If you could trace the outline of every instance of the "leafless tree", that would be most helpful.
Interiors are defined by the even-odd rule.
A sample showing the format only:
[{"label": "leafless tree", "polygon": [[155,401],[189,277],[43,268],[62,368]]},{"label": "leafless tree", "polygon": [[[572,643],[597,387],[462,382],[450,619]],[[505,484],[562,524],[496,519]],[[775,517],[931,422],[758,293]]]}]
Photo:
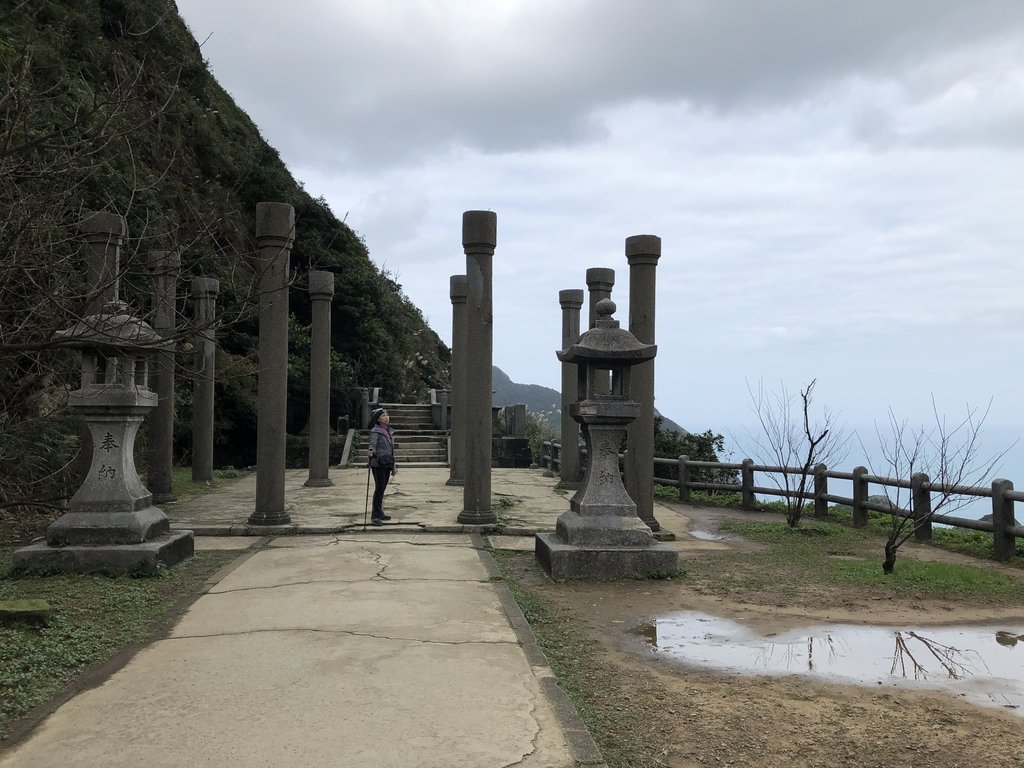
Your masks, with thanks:
[{"label": "leafless tree", "polygon": [[818,464],[832,465],[843,461],[847,453],[850,438],[845,435],[845,427],[837,422],[837,415],[826,407],[814,415],[812,407],[816,378],[794,394],[781,382],[777,391],[766,391],[760,379],[755,391],[748,383],[751,410],[755,414],[760,429],[757,433],[747,429],[747,439],[739,441],[744,451],[758,463],[779,466],[780,472],[770,474],[774,482],[784,494],[787,522],[791,528],[799,526],[813,479],[814,467]]},{"label": "leafless tree", "polygon": [[[884,485],[886,498],[894,513],[884,551],[883,572],[893,574],[899,549],[923,527],[961,508],[970,501],[970,497],[955,492],[955,486],[978,486],[991,476],[1007,450],[983,457],[981,450],[982,429],[990,411],[991,401],[983,410],[967,405],[964,417],[951,424],[939,411],[933,397],[932,408],[934,425],[911,428],[906,419],[899,419],[890,408],[887,426],[874,426],[885,472],[881,473],[896,479],[912,479],[921,472],[929,479],[920,492],[928,495],[928,514],[920,514],[920,502],[915,504],[911,490]],[[918,514],[904,511],[918,506]]]}]

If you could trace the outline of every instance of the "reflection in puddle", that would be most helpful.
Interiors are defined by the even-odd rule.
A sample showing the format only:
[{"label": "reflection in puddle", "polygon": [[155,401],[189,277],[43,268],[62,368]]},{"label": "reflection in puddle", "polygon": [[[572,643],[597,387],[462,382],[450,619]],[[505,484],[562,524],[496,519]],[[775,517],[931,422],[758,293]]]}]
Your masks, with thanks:
[{"label": "reflection in puddle", "polygon": [[871,685],[929,686],[942,688],[979,703],[1011,708],[1024,715],[1024,627],[949,626],[920,629],[850,625],[828,625],[763,636],[745,626],[729,620],[697,612],[685,612],[664,617],[637,627],[632,631],[662,653],[688,663],[748,673],[767,674],[802,674],[835,681]]}]

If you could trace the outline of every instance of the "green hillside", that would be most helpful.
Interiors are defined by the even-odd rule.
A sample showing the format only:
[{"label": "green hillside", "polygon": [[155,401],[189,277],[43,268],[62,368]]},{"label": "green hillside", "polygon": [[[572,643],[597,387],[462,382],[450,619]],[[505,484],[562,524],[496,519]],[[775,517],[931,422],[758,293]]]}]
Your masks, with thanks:
[{"label": "green hillside", "polygon": [[[293,315],[288,427],[293,432],[305,426],[309,307],[304,278],[309,269],[326,269],[339,275],[333,306],[333,416],[345,411],[352,386],[382,386],[387,399],[422,397],[428,387],[447,385],[450,353],[394,280],[371,263],[366,244],[319,200],[306,193],[252,122],[210,74],[195,40],[169,0],[39,0],[3,4],[0,13],[0,66],[5,84],[0,100],[0,434],[0,508],[44,496],[59,498],[66,485],[66,467],[77,446],[77,428],[61,408],[74,381],[74,356],[54,343],[54,332],[70,326],[83,309],[86,288],[78,225],[87,211],[108,210],[125,216],[130,239],[122,255],[122,295],[140,315],[148,312],[144,258],[153,249],[180,249],[183,273],[179,282],[179,329],[191,320],[187,281],[199,275],[221,279],[216,452],[218,463],[253,463],[255,419],[255,257],[253,223],[257,202],[287,202],[296,208],[296,238],[291,260],[295,280],[290,296]],[[177,450],[187,461],[190,394],[187,351],[179,344]]]}]

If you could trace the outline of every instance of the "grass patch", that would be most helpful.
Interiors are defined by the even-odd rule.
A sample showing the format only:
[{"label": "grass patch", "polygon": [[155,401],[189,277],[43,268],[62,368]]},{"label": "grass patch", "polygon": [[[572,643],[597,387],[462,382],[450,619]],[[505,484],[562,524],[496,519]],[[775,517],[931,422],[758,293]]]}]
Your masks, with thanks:
[{"label": "grass patch", "polygon": [[46,624],[0,623],[0,738],[5,737],[17,721],[70,683],[89,666],[105,661],[131,644],[148,639],[158,629],[160,621],[179,599],[199,593],[207,579],[217,570],[239,555],[234,552],[202,552],[157,576],[141,578],[66,574],[39,578],[13,578],[9,577],[12,549],[3,548],[0,554],[0,599],[46,599],[53,610]]},{"label": "grass patch", "polygon": [[781,522],[730,522],[723,529],[770,546],[767,552],[744,555],[753,562],[760,562],[766,578],[778,583],[792,578],[811,579],[823,584],[879,588],[899,593],[914,593],[926,595],[954,595],[967,599],[979,599],[999,603],[1019,601],[1024,597],[1024,581],[978,566],[915,560],[905,557],[898,558],[894,574],[887,576],[881,570],[883,540],[878,531],[870,528],[856,529],[833,523],[806,521],[795,530]]}]

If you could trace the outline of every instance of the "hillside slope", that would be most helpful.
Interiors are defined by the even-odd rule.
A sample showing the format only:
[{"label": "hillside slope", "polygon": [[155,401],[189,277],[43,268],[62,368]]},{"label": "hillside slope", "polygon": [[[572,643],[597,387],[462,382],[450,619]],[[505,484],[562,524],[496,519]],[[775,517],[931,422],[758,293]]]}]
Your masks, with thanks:
[{"label": "hillside slope", "polygon": [[[289,382],[288,429],[295,432],[305,426],[309,304],[304,278],[309,269],[326,269],[339,275],[333,305],[333,412],[342,412],[352,386],[382,386],[388,398],[422,397],[427,387],[446,386],[451,354],[391,276],[374,267],[362,239],[301,187],[249,118],[211,76],[198,45],[170,0],[44,0],[3,4],[0,14],[0,68],[6,84],[0,98],[0,381],[0,479],[0,499],[39,490],[25,468],[39,463],[30,475],[49,478],[76,448],[61,437],[77,430],[62,421],[61,398],[75,382],[70,355],[60,350],[53,333],[74,324],[87,296],[78,226],[87,211],[108,210],[126,217],[129,239],[122,255],[122,297],[145,317],[149,288],[144,262],[150,249],[178,249],[183,262],[179,288],[179,329],[191,322],[188,281],[197,275],[221,280],[216,439],[217,463],[252,464],[255,426],[256,262],[253,223],[257,202],[285,202],[295,206],[296,234],[291,260],[292,357]],[[187,349],[179,343],[177,445],[180,458],[188,459],[190,408]],[[40,414],[61,427],[48,437]],[[18,457],[9,467],[2,457]]]}]

